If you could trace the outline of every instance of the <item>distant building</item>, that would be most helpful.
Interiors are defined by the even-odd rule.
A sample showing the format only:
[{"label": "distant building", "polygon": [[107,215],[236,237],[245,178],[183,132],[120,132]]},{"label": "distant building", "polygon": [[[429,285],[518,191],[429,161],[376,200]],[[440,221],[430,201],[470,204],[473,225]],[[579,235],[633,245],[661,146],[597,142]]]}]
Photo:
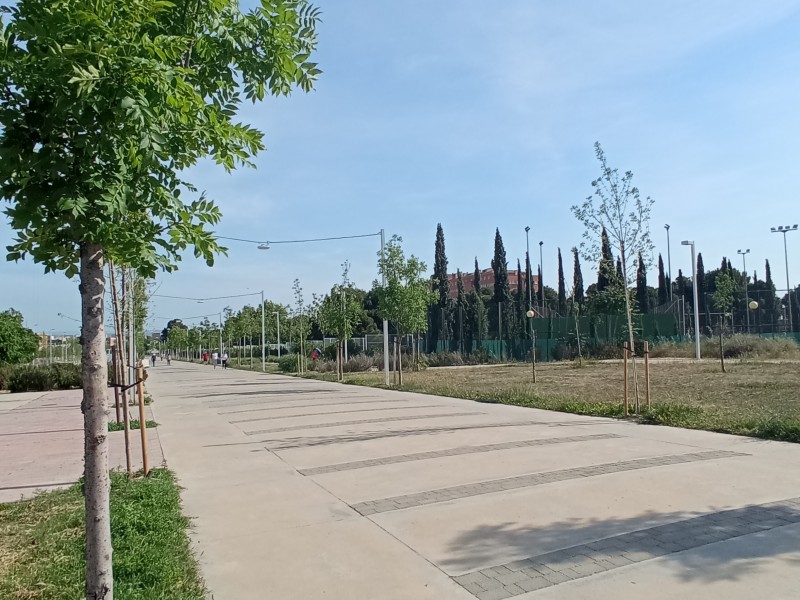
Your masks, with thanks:
[{"label": "distant building", "polygon": [[[493,268],[488,268],[480,271],[480,284],[482,288],[494,290],[495,277]],[[525,276],[523,272],[522,281],[518,281],[517,270],[508,270],[509,291],[513,292],[521,288],[525,290]],[[462,279],[465,293],[468,293],[474,289],[474,271],[462,272]],[[449,297],[455,299],[458,294],[457,273],[447,275],[449,283]],[[538,275],[532,274],[533,293],[539,293],[538,280]]]}]

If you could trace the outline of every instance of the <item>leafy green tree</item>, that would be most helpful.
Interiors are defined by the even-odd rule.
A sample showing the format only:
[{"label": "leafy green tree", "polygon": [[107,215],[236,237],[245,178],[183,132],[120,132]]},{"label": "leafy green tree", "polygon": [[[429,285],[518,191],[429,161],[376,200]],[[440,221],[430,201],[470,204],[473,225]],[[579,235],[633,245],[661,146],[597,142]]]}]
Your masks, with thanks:
[{"label": "leafy green tree", "polygon": [[107,377],[104,324],[104,263],[108,258],[152,278],[158,269],[174,270],[185,249],[209,263],[221,249],[211,231],[221,218],[218,208],[184,179],[189,168],[208,156],[229,171],[264,148],[261,133],[236,118],[241,102],[261,100],[268,94],[287,94],[296,86],[309,91],[319,71],[309,57],[316,47],[317,10],[302,0],[263,0],[260,7],[244,13],[236,0],[97,0],[90,2],[22,0],[3,8],[8,16],[0,25],[0,171],[0,198],[12,203],[6,212],[18,236],[8,248],[8,260],[31,257],[48,271],[62,271],[68,276],[80,275],[83,356],[82,365],[85,442],[86,554],[86,598],[113,600],[112,554],[108,494]]},{"label": "leafy green tree", "polygon": [[716,274],[715,281],[715,289],[712,298],[713,303],[716,310],[723,313],[729,313],[733,307],[737,285],[736,280],[727,269],[721,270]]},{"label": "leafy green tree", "polygon": [[[619,275],[627,322],[630,348],[634,349],[634,328],[632,314],[632,303],[628,291],[631,286],[632,274],[637,269],[629,258],[641,254],[646,266],[653,249],[649,227],[650,217],[654,201],[649,197],[641,198],[638,188],[633,185],[633,174],[630,170],[620,176],[618,170],[609,166],[600,142],[596,142],[594,148],[601,170],[601,176],[592,181],[593,193],[582,205],[572,207],[573,214],[585,227],[583,246],[586,250],[586,258],[593,259],[603,258],[603,262],[607,261],[605,245],[619,247]],[[635,383],[637,395],[638,406],[638,384]]]},{"label": "leafy green tree", "polygon": [[402,247],[402,237],[395,235],[386,243],[384,256],[378,253],[379,258],[378,262],[379,272],[386,277],[385,285],[375,281],[373,286],[378,298],[378,313],[381,318],[391,321],[398,335],[427,331],[427,305],[436,300],[428,281],[423,275],[426,269],[426,264],[413,255],[406,259]]},{"label": "leafy green tree", "polygon": [[0,365],[18,364],[32,361],[36,356],[39,346],[39,337],[31,330],[25,327],[22,314],[12,308],[0,313]]},{"label": "leafy green tree", "polygon": [[333,334],[341,343],[353,337],[353,332],[356,325],[360,320],[362,312],[362,308],[358,299],[352,292],[352,286],[348,276],[350,265],[346,261],[342,266],[342,282],[334,286],[331,291],[320,303],[316,313],[319,324],[323,332]]}]

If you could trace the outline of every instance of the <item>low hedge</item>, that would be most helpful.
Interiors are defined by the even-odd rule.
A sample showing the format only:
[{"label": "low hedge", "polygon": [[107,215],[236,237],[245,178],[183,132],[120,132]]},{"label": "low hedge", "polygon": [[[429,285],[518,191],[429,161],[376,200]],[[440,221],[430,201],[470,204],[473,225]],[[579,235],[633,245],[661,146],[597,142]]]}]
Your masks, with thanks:
[{"label": "low hedge", "polygon": [[0,368],[0,390],[8,390],[12,392],[45,391],[82,388],[81,369],[80,364],[64,363],[55,363],[48,365],[23,365],[7,366]]}]

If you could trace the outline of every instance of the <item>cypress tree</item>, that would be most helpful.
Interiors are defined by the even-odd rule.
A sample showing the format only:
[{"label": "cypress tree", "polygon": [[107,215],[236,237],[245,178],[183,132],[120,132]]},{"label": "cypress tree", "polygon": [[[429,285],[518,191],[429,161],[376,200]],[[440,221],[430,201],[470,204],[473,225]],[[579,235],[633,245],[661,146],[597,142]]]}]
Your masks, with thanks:
[{"label": "cypress tree", "polygon": [[448,306],[449,292],[449,281],[447,277],[448,262],[445,250],[445,241],[442,227],[440,222],[437,227],[435,246],[434,268],[432,281],[436,302],[429,310],[430,319],[429,348],[435,348],[437,340],[444,342],[450,338]]},{"label": "cypress tree", "polygon": [[597,292],[602,292],[608,289],[611,284],[611,279],[613,272],[613,256],[608,235],[604,226],[601,233],[601,257],[598,270],[597,288]]},{"label": "cypress tree", "polygon": [[574,257],[573,289],[573,294],[574,302],[580,307],[583,303],[585,298],[584,291],[584,287],[579,255],[577,247],[574,247],[572,250]]},{"label": "cypress tree", "polygon": [[723,256],[720,269],[720,272],[725,272],[727,271],[729,266],[729,262],[725,256]]},{"label": "cypress tree", "polygon": [[729,272],[733,272],[733,268],[730,259],[728,259],[727,264],[727,269]]},{"label": "cypress tree", "polygon": [[779,313],[779,302],[776,293],[776,288],[772,278],[771,269],[769,260],[766,260],[765,265],[765,281],[764,285],[765,289],[764,293],[763,304],[767,318],[770,323],[775,323]]},{"label": "cypress tree", "polygon": [[618,284],[625,288],[626,286],[626,280],[624,275],[622,266],[621,257],[618,257],[616,264],[616,276]]},{"label": "cypress tree", "polygon": [[538,285],[540,293],[540,305],[543,309],[545,306],[545,291],[542,279],[542,274],[541,265],[538,268]]},{"label": "cypress tree", "polygon": [[687,284],[686,279],[683,274],[681,269],[679,269],[678,274],[676,281],[677,295],[685,298],[687,293]]},{"label": "cypress tree", "polygon": [[648,291],[647,286],[646,271],[641,251],[638,255],[638,260],[636,284],[636,295],[638,307],[641,314],[646,314],[649,312]]},{"label": "cypress tree", "polygon": [[475,257],[474,265],[473,286],[474,291],[480,296],[481,284],[481,276],[480,278],[481,273],[478,264],[477,257]]},{"label": "cypress tree", "polygon": [[705,291],[706,283],[705,271],[702,257],[702,253],[698,253],[697,257],[696,278],[697,276],[698,304],[699,312],[703,315],[706,311]]},{"label": "cypress tree", "polygon": [[660,306],[667,303],[669,296],[664,268],[663,260],[661,254],[659,254],[658,259],[658,301]]},{"label": "cypress tree", "polygon": [[562,256],[560,249],[558,247],[558,309],[561,316],[566,316],[567,312],[567,303]]},{"label": "cypress tree", "polygon": [[529,254],[526,250],[526,305],[529,309],[533,308],[533,277],[530,260]]},{"label": "cypress tree", "polygon": [[494,272],[494,289],[493,302],[494,304],[492,312],[496,312],[498,306],[502,306],[502,323],[499,323],[497,315],[492,316],[490,313],[490,318],[495,325],[495,331],[499,332],[499,326],[502,325],[503,334],[507,335],[509,327],[509,316],[511,312],[510,295],[507,268],[507,261],[503,241],[498,229],[496,229],[494,258],[492,260],[492,268]]},{"label": "cypress tree", "polygon": [[462,352],[468,352],[467,343],[467,337],[464,330],[468,328],[468,310],[462,274],[459,268],[457,271],[457,288],[456,319],[455,323],[457,328],[456,333],[456,337],[459,343],[459,350]]},{"label": "cypress tree", "polygon": [[523,282],[522,273],[520,260],[518,258],[517,263],[517,289],[516,294],[515,329],[517,333],[517,337],[522,338],[525,336],[525,328],[527,307],[526,309],[527,299]]}]

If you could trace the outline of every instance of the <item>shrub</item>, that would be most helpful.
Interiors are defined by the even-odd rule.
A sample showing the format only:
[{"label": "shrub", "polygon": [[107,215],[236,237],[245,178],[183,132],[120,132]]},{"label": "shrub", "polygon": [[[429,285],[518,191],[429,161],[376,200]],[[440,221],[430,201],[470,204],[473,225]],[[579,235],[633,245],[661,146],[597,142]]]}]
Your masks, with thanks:
[{"label": "shrub", "polygon": [[281,356],[278,362],[279,369],[281,372],[288,373],[297,372],[298,366],[298,358],[297,354],[289,354]]},{"label": "shrub", "polygon": [[79,388],[82,386],[80,365],[69,363],[57,363],[49,365],[27,365],[15,367],[8,378],[8,388],[11,392],[44,391]]},{"label": "shrub", "polygon": [[[800,345],[790,338],[768,338],[759,336],[742,334],[736,334],[723,339],[724,354],[726,358],[735,358],[784,359],[800,358]],[[667,342],[658,342],[651,350],[651,358],[665,357],[693,358],[695,354],[695,347],[693,342]],[[706,357],[719,357],[719,338],[702,338],[701,343],[701,354]]]},{"label": "shrub", "polygon": [[463,355],[458,352],[443,352],[439,353],[432,353],[427,356],[428,364],[429,367],[456,366],[462,366],[466,364]]}]

